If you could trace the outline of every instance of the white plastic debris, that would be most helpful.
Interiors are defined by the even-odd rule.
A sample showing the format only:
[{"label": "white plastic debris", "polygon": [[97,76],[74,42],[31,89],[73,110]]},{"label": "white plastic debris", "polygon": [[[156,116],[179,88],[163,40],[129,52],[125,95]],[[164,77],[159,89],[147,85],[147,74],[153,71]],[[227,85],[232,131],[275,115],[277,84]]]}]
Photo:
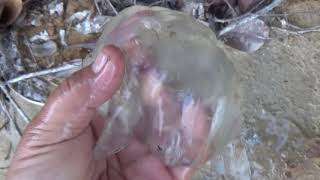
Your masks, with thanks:
[{"label": "white plastic debris", "polygon": [[60,29],[59,32],[60,39],[60,43],[64,46],[68,46],[65,40],[66,31],[64,29]]},{"label": "white plastic debris", "polygon": [[67,22],[71,23],[75,21],[81,22],[81,21],[85,20],[85,18],[91,15],[91,12],[88,10],[84,10],[82,11],[76,12],[68,18]]},{"label": "white plastic debris", "polygon": [[183,5],[182,11],[194,17],[195,18],[202,20],[206,19],[205,18],[205,11],[203,3],[199,2],[195,2],[191,1],[192,2],[185,2],[184,7]]},{"label": "white plastic debris", "polygon": [[48,8],[50,15],[55,15],[55,14],[59,15],[63,15],[62,14],[64,10],[64,4],[63,2],[59,2],[56,0],[54,1],[49,4],[48,3]]},{"label": "white plastic debris", "polygon": [[49,34],[48,34],[47,30],[45,30],[43,31],[38,34],[37,34],[30,38],[30,42],[42,41],[46,41],[50,40]]},{"label": "white plastic debris", "polygon": [[102,16],[98,15],[99,16],[94,17],[91,23],[91,31],[95,33],[102,32],[103,28],[104,24],[105,25],[108,21],[109,23],[110,17],[106,16]]},{"label": "white plastic debris", "polygon": [[102,31],[102,27],[108,22],[110,18],[108,16],[104,16],[98,15],[92,18],[91,17],[91,12],[87,10],[82,11],[78,12],[77,12],[72,15],[72,16],[68,18],[67,22],[71,24],[73,28],[74,29],[78,32],[82,34],[84,34],[97,33]]}]

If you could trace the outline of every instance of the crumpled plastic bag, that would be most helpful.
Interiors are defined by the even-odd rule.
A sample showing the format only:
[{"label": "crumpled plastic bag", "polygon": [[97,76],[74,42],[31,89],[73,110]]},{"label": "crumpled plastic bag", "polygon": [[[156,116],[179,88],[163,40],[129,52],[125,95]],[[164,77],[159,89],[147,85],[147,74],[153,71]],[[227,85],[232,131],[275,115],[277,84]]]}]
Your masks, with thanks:
[{"label": "crumpled plastic bag", "polygon": [[233,138],[240,127],[239,108],[240,99],[239,88],[234,69],[224,53],[217,45],[217,40],[211,30],[187,15],[182,13],[158,7],[150,8],[138,6],[126,9],[106,25],[92,58],[93,61],[104,47],[111,44],[120,47],[125,56],[126,66],[126,74],[121,88],[112,99],[100,107],[99,111],[108,122],[95,148],[96,158],[105,158],[118,152],[125,148],[133,138],[148,147],[149,151],[160,158],[169,166],[175,166],[179,165],[190,166],[196,163],[201,163],[219,152]]}]

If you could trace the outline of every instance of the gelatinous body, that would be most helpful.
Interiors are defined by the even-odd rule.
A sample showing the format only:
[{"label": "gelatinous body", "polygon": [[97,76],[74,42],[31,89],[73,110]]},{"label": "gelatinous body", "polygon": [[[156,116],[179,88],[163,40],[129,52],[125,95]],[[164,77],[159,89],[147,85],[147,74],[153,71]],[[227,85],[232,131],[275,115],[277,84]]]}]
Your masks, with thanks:
[{"label": "gelatinous body", "polygon": [[105,45],[113,44],[121,48],[125,55],[126,61],[126,74],[121,88],[111,100],[100,107],[100,111],[109,122],[99,140],[95,150],[98,157],[103,158],[122,150],[134,138],[147,146],[150,151],[159,157],[168,165],[190,165],[198,161],[202,161],[218,151],[227,143],[239,127],[239,104],[238,87],[235,80],[234,69],[221,49],[217,48],[217,42],[211,30],[188,16],[181,13],[162,8],[133,7],[126,10],[106,25],[104,32],[98,43],[94,58]]}]

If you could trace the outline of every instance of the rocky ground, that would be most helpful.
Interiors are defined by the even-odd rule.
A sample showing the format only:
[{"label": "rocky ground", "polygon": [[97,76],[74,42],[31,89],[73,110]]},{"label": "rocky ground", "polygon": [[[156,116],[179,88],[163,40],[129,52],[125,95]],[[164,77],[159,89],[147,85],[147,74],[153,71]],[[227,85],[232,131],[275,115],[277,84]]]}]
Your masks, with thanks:
[{"label": "rocky ground", "polygon": [[[259,51],[252,53],[245,53],[225,47],[225,51],[230,57],[239,75],[244,91],[244,101],[242,107],[244,118],[244,123],[239,137],[227,147],[224,153],[213,160],[202,170],[201,179],[300,179],[317,180],[320,176],[320,33],[312,33],[300,35],[290,35],[274,31],[268,41]],[[300,16],[288,16],[290,21],[301,26],[308,27],[320,24],[320,2],[316,0],[289,0],[280,8],[293,12],[309,10],[313,8],[317,13]],[[12,157],[11,148],[17,143],[12,143],[12,138],[2,129],[0,133],[0,180],[4,179],[7,165]],[[5,120],[1,113],[0,122],[1,128]]]}]

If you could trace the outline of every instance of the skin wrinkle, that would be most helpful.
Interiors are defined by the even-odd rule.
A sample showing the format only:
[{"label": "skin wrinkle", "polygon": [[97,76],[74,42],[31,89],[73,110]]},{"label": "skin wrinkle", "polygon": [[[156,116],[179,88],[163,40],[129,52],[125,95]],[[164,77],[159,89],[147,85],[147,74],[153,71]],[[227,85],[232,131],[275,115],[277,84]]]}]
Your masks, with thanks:
[{"label": "skin wrinkle", "polygon": [[87,131],[87,129],[84,129],[82,133],[75,135],[77,136],[71,137],[68,139],[63,139],[59,141],[51,143],[46,143],[48,144],[41,143],[41,145],[33,145],[32,142],[36,142],[32,139],[29,141],[28,142],[26,145],[30,148],[42,148],[50,146],[52,146],[63,143],[70,141],[77,138],[82,135],[83,132]]},{"label": "skin wrinkle", "polygon": [[[92,121],[90,125],[91,128],[93,133],[94,139],[96,141],[97,141],[102,132],[101,127],[104,127],[106,122],[107,121],[103,119],[99,114],[99,113],[96,112]],[[99,128],[101,129],[98,129]]]},{"label": "skin wrinkle", "polygon": [[[82,88],[86,86],[92,87],[91,79],[90,79],[83,82],[78,83],[74,84],[74,82],[72,87],[70,80],[66,80],[61,86],[61,88],[59,88],[60,92],[59,98],[57,98],[53,104],[51,106],[52,109],[55,109],[55,106],[61,104],[61,100],[62,102],[64,98],[70,94],[74,93],[72,92]],[[46,112],[49,114],[46,116],[51,117],[50,114],[51,116],[50,112]]]},{"label": "skin wrinkle", "polygon": [[[69,135],[64,133],[65,131],[62,131],[62,133],[61,140],[57,141],[57,143],[61,142],[67,139],[71,139],[78,134],[79,129],[82,132],[84,125],[80,124],[82,125],[78,127],[73,123],[69,123],[71,120],[71,122],[80,117],[82,113],[78,113],[72,115],[69,121],[66,121],[66,124],[61,125],[57,125],[56,127],[60,127],[62,126],[64,130],[66,130],[66,127],[69,132]],[[52,132],[54,134],[56,133],[57,135],[55,136],[59,136],[60,134],[59,128],[58,131],[54,126],[51,130],[45,128],[48,128],[46,121],[41,120],[41,122],[44,122],[44,125],[41,123],[33,129],[34,134],[42,134],[44,130],[45,134],[47,134],[48,131]],[[81,109],[80,112],[90,112],[95,113],[95,109],[91,108],[93,107],[88,107],[88,105],[84,105]],[[40,139],[33,139],[36,140],[42,140]],[[68,94],[64,94],[65,97]],[[86,113],[87,115],[92,113]],[[89,102],[85,103],[88,104],[89,104]],[[34,131],[37,130],[39,131]]]},{"label": "skin wrinkle", "polygon": [[[126,177],[122,174],[120,170],[122,168],[113,166],[111,165],[115,163],[110,163],[108,164],[109,170],[108,169],[109,173],[109,179],[113,179],[112,178],[110,174],[111,169],[112,170],[119,176],[123,179],[126,179]],[[115,156],[115,161],[113,162],[116,162],[120,167],[120,161],[118,155]],[[110,161],[109,159],[108,161]]]},{"label": "skin wrinkle", "polygon": [[[45,134],[50,134],[48,133],[54,134],[58,134],[59,136],[60,132],[55,130],[57,128],[53,128],[53,130],[38,127],[36,127],[32,130],[33,134],[34,134],[32,139],[34,140],[32,141],[41,141],[40,137],[39,139],[37,139],[35,138],[35,134],[39,135],[42,134],[42,135]],[[81,130],[82,132],[83,128],[79,127],[74,127],[70,126],[70,123],[69,126],[64,126],[63,131],[67,128],[67,130],[68,128],[71,134],[72,134],[72,132],[77,132],[77,130]],[[60,142],[66,139],[69,139],[73,137],[73,135],[69,135],[70,136],[61,136],[61,140]],[[73,133],[74,134],[80,134],[78,133]],[[62,133],[63,135],[63,132]]]},{"label": "skin wrinkle", "polygon": [[[53,144],[55,145],[45,146],[41,147],[41,149],[38,148],[38,152],[36,148],[38,147],[33,147],[34,150],[31,152],[35,152],[33,153],[38,155],[36,156],[40,156],[44,154],[48,154],[53,153],[58,150],[58,149],[62,147],[60,146],[55,146],[58,145],[60,144]],[[34,160],[35,158],[35,157],[32,153],[31,155],[24,157],[19,158],[18,161],[27,161],[21,164],[28,164],[24,166],[27,166],[23,168],[25,168],[29,167],[29,163],[27,162]],[[43,152],[39,152],[39,150],[47,150]],[[64,142],[61,143],[68,143],[68,141]]]},{"label": "skin wrinkle", "polygon": [[[87,176],[91,178],[87,178],[91,180],[97,179],[93,177],[97,176],[96,173],[96,168],[97,170],[96,163],[93,162],[96,160],[92,159],[91,159],[90,163],[88,165],[87,169],[89,169],[89,172],[93,172],[94,173],[91,173]],[[91,171],[90,170],[91,168]]]},{"label": "skin wrinkle", "polygon": [[123,168],[120,162],[120,159],[118,155],[115,156],[115,157],[118,167],[118,169],[122,169]]},{"label": "skin wrinkle", "polygon": [[[33,153],[35,154],[31,154],[27,156],[19,158],[19,162],[20,161],[24,162],[24,164],[27,164],[24,168],[28,167],[28,163],[29,165],[28,161],[33,160],[37,157],[39,157],[45,154],[47,154],[53,151],[54,150],[46,150],[48,151],[40,152],[40,153],[36,151],[36,152]],[[19,169],[24,169],[22,168],[21,168]]]}]

